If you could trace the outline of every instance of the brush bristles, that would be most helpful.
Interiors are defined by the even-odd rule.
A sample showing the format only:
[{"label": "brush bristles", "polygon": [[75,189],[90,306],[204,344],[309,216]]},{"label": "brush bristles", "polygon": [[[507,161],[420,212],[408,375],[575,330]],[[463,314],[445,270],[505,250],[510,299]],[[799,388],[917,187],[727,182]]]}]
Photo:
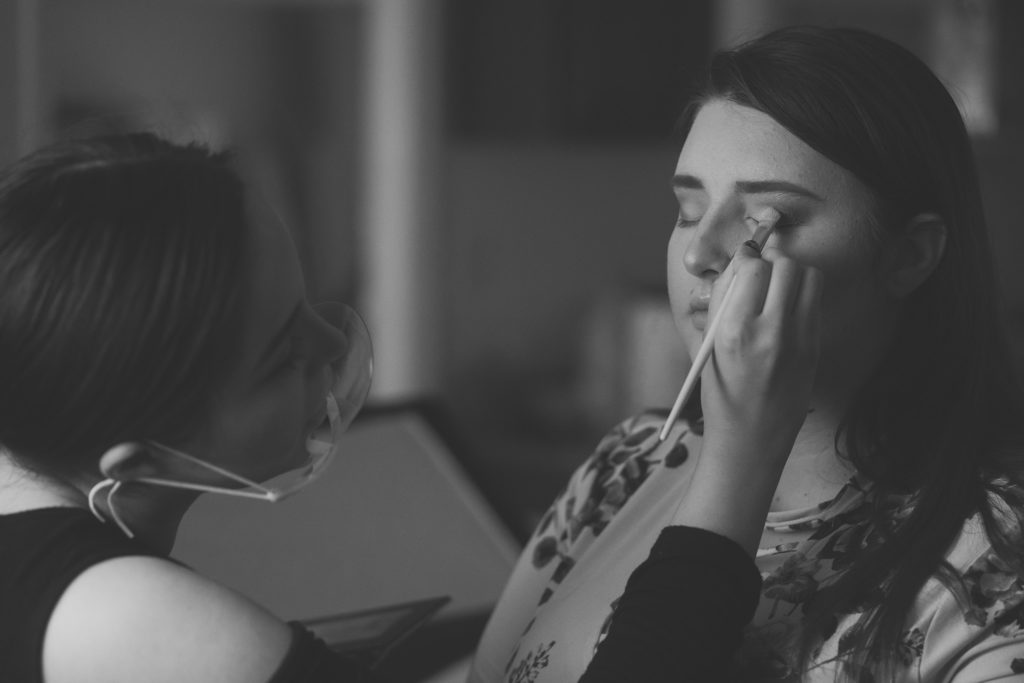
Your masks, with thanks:
[{"label": "brush bristles", "polygon": [[767,208],[751,218],[757,223],[757,227],[752,238],[759,246],[759,248],[763,248],[768,238],[769,238],[777,223],[781,218],[781,214],[776,210],[772,208]]}]

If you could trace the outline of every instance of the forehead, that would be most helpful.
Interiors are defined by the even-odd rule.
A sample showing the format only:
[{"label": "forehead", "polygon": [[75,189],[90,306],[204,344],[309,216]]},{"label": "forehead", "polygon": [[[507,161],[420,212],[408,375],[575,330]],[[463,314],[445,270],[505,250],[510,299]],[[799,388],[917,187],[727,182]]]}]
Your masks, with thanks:
[{"label": "forehead", "polygon": [[784,180],[802,185],[825,197],[852,189],[850,184],[859,184],[852,174],[816,151],[763,112],[723,100],[712,100],[700,107],[681,151],[677,166],[677,173],[695,175],[709,185],[740,180]]}]

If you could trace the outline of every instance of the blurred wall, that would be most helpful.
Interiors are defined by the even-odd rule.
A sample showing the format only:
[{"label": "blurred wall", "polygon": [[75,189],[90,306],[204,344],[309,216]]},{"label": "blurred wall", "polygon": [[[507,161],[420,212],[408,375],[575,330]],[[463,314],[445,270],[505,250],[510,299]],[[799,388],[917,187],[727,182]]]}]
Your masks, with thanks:
[{"label": "blurred wall", "polygon": [[495,400],[528,400],[529,386],[552,392],[578,367],[588,321],[604,296],[613,296],[620,287],[665,289],[665,248],[677,213],[669,184],[677,152],[667,138],[663,143],[555,146],[500,143],[455,143],[449,148],[448,181],[446,300],[449,308],[448,347],[453,383],[467,393],[486,392]]},{"label": "blurred wall", "polygon": [[73,133],[79,128],[119,127],[122,123],[159,126],[178,138],[191,133],[202,138],[221,138],[241,128],[249,131],[264,128],[268,117],[266,75],[275,73],[271,51],[264,49],[272,40],[269,12],[224,3],[100,0],[85,3],[68,0],[48,0],[43,3],[42,46],[44,65],[43,87],[49,104],[49,123],[55,135]]},{"label": "blurred wall", "polygon": [[361,86],[362,12],[358,3],[295,3],[173,2],[165,0],[41,0],[42,100],[46,137],[147,128],[177,140],[198,139],[216,146],[229,145],[239,148],[244,165],[293,231],[307,269],[307,283],[314,299],[351,299],[357,286],[356,223],[359,183],[359,90]]},{"label": "blurred wall", "polygon": [[[527,451],[533,455],[509,456],[527,472],[540,472],[553,463],[559,473],[585,455],[585,449],[607,425],[604,412],[595,421],[587,374],[595,321],[635,293],[665,303],[665,246],[676,214],[670,184],[676,151],[671,132],[699,68],[710,51],[713,1],[658,0],[642,4],[531,0],[509,4],[494,0],[449,0],[446,28],[447,147],[444,228],[447,249],[444,287],[448,400],[477,433],[489,456],[500,462],[510,452]],[[609,386],[616,385],[614,362],[598,363]],[[639,405],[620,399],[609,412],[617,416]]]},{"label": "blurred wall", "polygon": [[8,1],[0,4],[0,164],[6,164],[15,158],[16,105],[17,33],[17,3]]}]

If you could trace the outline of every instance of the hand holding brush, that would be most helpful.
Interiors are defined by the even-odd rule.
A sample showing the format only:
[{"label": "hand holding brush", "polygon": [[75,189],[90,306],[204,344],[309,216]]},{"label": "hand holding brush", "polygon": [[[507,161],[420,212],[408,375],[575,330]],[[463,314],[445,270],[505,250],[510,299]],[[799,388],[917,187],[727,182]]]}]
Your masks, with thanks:
[{"label": "hand holding brush", "polygon": [[[698,379],[713,350],[715,336],[724,311],[729,305],[735,279],[729,281],[728,286],[715,315],[706,329],[702,344],[692,361],[690,369],[668,417],[665,422],[659,435],[659,440],[664,440],[677,419],[679,414],[695,387]],[[753,236],[741,248],[746,247],[760,255],[781,216],[775,209],[767,208],[752,219],[757,225]],[[732,271],[732,261],[726,271]]]}]

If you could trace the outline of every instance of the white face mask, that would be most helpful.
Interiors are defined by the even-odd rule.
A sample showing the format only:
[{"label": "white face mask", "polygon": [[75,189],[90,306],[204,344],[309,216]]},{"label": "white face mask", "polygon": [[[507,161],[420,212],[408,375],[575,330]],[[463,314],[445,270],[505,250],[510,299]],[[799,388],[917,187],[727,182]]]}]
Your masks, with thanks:
[{"label": "white face mask", "polygon": [[[109,487],[106,497],[106,506],[113,520],[129,538],[135,537],[116,509],[113,498],[123,484],[133,482],[201,492],[265,500],[273,504],[301,490],[319,476],[336,457],[341,436],[363,405],[372,379],[372,349],[368,331],[354,310],[341,304],[328,304],[336,307],[330,320],[346,338],[348,345],[345,355],[330,366],[333,381],[326,397],[325,416],[319,425],[305,437],[306,460],[303,464],[261,483],[157,442],[146,442],[145,446],[154,452],[165,453],[205,469],[237,483],[239,487],[221,486],[155,477],[144,476],[116,479],[105,472],[106,477],[91,489],[88,498],[89,509],[101,521],[106,521],[97,506],[96,499],[101,489]],[[327,319],[328,310],[318,307],[318,312]],[[113,448],[124,448],[127,444],[119,444]]]}]

